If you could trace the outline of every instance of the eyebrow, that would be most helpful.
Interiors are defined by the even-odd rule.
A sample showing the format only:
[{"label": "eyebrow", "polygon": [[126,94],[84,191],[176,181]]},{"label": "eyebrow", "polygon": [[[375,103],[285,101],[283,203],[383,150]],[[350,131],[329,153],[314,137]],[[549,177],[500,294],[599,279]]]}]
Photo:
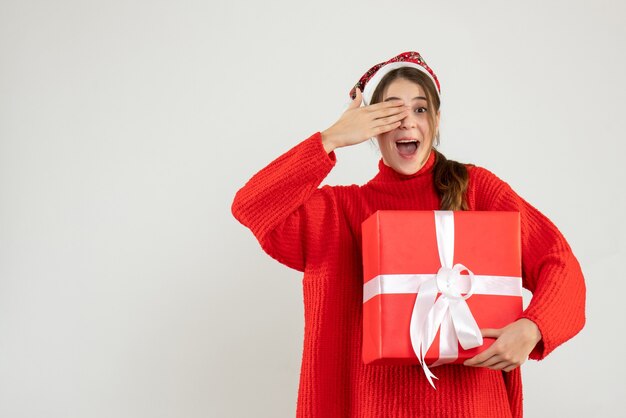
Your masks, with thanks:
[{"label": "eyebrow", "polygon": [[[411,100],[427,100],[426,97],[420,96],[416,96],[418,97],[415,97]],[[397,97],[389,97],[384,100],[384,101],[397,100],[402,100]]]}]

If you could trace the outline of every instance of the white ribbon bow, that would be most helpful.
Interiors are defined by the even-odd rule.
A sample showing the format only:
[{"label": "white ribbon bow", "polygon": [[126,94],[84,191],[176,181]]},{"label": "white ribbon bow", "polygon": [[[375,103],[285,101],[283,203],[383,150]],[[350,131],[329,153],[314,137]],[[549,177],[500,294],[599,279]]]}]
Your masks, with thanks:
[{"label": "white ribbon bow", "polygon": [[[454,254],[454,215],[452,211],[434,211],[437,239],[437,244],[441,267],[435,276],[425,281],[419,286],[410,324],[410,336],[412,346],[430,384],[435,388],[432,378],[438,378],[430,371],[424,359],[428,350],[432,344],[439,329],[440,335],[439,359],[431,365],[432,367],[451,362],[458,358],[458,343],[466,350],[483,345],[483,339],[479,328],[466,302],[473,293],[474,281],[474,274],[466,267],[460,264],[452,265]],[[469,276],[470,288],[464,291],[460,287],[463,281],[460,273],[464,271],[468,272]],[[437,298],[438,291],[442,295]]]}]

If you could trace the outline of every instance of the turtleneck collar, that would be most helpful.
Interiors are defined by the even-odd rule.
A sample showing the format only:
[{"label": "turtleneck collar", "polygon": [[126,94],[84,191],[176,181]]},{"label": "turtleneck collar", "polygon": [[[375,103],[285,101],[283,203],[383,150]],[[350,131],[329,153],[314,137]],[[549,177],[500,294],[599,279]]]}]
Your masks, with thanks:
[{"label": "turtleneck collar", "polygon": [[385,182],[390,181],[404,181],[426,176],[431,173],[436,159],[434,150],[431,150],[426,162],[416,173],[408,175],[396,172],[395,170],[384,163],[382,157],[379,161],[379,173],[370,181],[381,181]]}]

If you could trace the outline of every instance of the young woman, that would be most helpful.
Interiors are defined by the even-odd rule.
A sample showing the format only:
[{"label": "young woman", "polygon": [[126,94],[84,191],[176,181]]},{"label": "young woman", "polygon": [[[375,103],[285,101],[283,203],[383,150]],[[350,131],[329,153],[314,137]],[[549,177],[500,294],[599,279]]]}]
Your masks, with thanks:
[{"label": "young woman", "polygon": [[[580,331],[584,325],[585,287],[581,269],[567,242],[553,223],[513,191],[509,185],[484,168],[448,160],[433,147],[438,140],[440,89],[436,75],[417,52],[405,52],[368,70],[351,91],[352,103],[335,124],[301,142],[252,177],[237,194],[232,205],[233,215],[252,231],[266,252],[280,262],[304,273],[305,334],[297,408],[297,417],[522,417],[522,386],[519,366],[528,358],[539,360]],[[483,336],[497,339],[492,346],[463,365],[442,365],[435,369],[438,378],[436,391],[430,386],[420,366],[366,366],[362,360],[362,318],[363,286],[361,249],[361,223],[377,210],[439,210],[519,211],[521,220],[523,286],[533,292],[532,301],[517,321],[501,329],[482,329]],[[376,137],[382,155],[377,175],[363,186],[319,186],[336,163],[334,149],[361,143],[371,137]]]}]

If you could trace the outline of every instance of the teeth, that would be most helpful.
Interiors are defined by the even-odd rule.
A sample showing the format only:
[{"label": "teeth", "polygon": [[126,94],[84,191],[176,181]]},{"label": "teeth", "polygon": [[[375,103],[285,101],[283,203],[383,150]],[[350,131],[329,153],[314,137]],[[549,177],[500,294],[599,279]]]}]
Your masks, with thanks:
[{"label": "teeth", "polygon": [[396,143],[406,143],[419,142],[416,140],[398,140],[400,141],[396,141]]}]

